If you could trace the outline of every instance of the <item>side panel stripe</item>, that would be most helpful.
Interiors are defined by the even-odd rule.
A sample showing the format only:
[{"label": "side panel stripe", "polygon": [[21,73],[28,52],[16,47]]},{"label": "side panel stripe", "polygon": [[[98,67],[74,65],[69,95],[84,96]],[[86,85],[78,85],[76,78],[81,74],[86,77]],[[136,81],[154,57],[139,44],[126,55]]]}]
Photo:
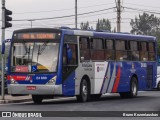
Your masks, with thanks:
[{"label": "side panel stripe", "polygon": [[121,68],[119,66],[118,70],[116,80],[113,87],[112,92],[117,92],[118,87],[121,75]]},{"label": "side panel stripe", "polygon": [[107,72],[107,77],[106,75],[107,79],[106,77],[105,80],[104,86],[102,92],[102,93],[106,93],[107,86],[109,82],[111,76],[110,73],[110,68],[111,70],[110,65]]},{"label": "side panel stripe", "polygon": [[[109,62],[108,64],[105,75],[103,81],[102,86],[100,92],[101,93],[102,93],[102,89],[103,90],[106,79],[106,77],[109,67]],[[107,75],[107,77],[108,77],[108,76]]]},{"label": "side panel stripe", "polygon": [[110,78],[110,82],[108,86],[108,89],[106,91],[110,93],[112,90],[114,84],[116,73],[116,64],[114,64],[114,66],[111,77]]}]

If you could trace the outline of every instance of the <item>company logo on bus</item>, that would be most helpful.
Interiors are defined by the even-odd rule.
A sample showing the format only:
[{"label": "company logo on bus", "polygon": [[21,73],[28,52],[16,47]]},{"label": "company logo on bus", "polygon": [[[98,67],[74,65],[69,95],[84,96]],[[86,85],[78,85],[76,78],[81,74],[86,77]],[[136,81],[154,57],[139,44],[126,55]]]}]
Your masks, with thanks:
[{"label": "company logo on bus", "polygon": [[104,67],[99,67],[98,65],[97,70],[97,72],[100,72],[105,70]]}]

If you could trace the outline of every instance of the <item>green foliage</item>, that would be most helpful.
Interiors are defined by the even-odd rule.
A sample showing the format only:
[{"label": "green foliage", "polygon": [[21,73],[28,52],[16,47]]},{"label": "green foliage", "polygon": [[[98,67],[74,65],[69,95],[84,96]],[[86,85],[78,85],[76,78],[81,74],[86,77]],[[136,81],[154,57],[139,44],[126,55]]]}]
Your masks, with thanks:
[{"label": "green foliage", "polygon": [[155,36],[157,38],[158,42],[158,52],[160,55],[160,18],[157,17],[152,14],[150,15],[146,13],[143,13],[141,16],[140,13],[138,19],[136,16],[135,19],[131,19],[131,20],[130,24],[132,28],[131,33],[135,34],[150,35]]},{"label": "green foliage", "polygon": [[81,22],[80,28],[83,30],[93,30],[93,29],[92,25],[91,28],[88,21],[85,23]]},{"label": "green foliage", "polygon": [[112,31],[114,34],[116,32],[116,28],[115,27]]},{"label": "green foliage", "polygon": [[[103,30],[110,31],[111,31],[111,22],[107,19],[103,19],[105,18],[102,19],[98,19],[97,23],[96,24],[96,30],[99,31]],[[83,30],[93,30],[93,27],[89,25],[89,24],[88,20],[85,24],[85,22],[81,22],[80,28]],[[115,28],[113,31],[115,32]]]},{"label": "green foliage", "polygon": [[103,19],[105,18],[99,20],[98,18],[98,21],[96,25],[96,30],[99,31],[103,30],[110,31],[111,31],[111,22],[107,19]]},{"label": "green foliage", "polygon": [[155,16],[153,15],[155,14],[148,15],[150,14],[144,13],[141,15],[139,13],[139,18],[135,17],[135,19],[131,19],[131,20],[130,24],[132,28],[131,33],[136,34],[150,35],[155,34],[160,26],[160,19]]}]

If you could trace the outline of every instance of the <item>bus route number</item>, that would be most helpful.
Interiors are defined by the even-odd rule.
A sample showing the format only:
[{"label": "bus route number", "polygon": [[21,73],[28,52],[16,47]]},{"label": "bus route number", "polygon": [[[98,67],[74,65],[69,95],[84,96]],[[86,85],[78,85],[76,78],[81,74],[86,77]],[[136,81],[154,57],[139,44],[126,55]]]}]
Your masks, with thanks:
[{"label": "bus route number", "polygon": [[43,76],[39,77],[36,77],[36,80],[47,80],[47,77]]}]

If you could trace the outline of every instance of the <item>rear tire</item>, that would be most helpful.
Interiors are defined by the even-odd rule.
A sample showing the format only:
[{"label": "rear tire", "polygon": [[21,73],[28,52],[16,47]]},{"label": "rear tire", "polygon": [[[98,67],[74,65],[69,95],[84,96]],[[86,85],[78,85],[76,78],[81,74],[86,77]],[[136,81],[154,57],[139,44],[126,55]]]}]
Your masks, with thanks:
[{"label": "rear tire", "polygon": [[41,95],[32,95],[32,99],[35,104],[41,104],[43,99],[43,96]]},{"label": "rear tire", "polygon": [[130,88],[129,97],[132,98],[136,97],[138,93],[138,86],[137,79],[134,77],[132,77],[130,85]]},{"label": "rear tire", "polygon": [[138,92],[138,83],[136,78],[134,77],[132,77],[130,84],[130,92],[125,92],[119,93],[122,99],[123,98],[133,98],[137,96]]},{"label": "rear tire", "polygon": [[80,87],[80,95],[75,96],[77,97],[77,101],[81,102],[85,102],[89,101],[90,95],[90,91],[89,82],[85,79],[84,78],[81,82]]}]

